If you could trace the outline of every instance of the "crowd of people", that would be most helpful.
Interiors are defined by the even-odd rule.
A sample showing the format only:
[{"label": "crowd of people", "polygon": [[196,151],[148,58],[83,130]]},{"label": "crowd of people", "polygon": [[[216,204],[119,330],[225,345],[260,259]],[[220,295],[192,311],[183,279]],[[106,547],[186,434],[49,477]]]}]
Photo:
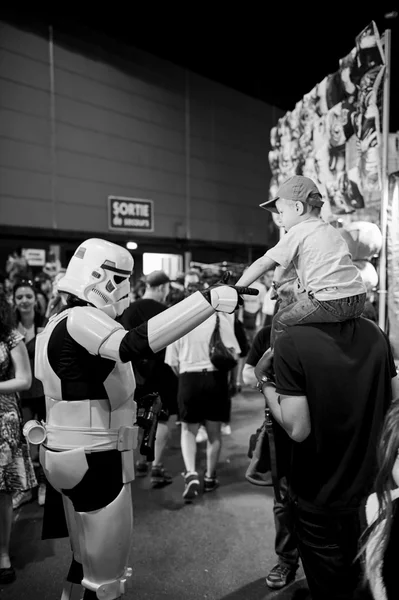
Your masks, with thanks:
[{"label": "crowd of people", "polygon": [[[322,199],[315,185],[308,178],[296,176],[283,185],[278,196],[261,207],[279,214],[287,233],[273,249],[228,280],[222,272],[212,280],[195,268],[173,279],[162,270],[154,271],[132,285],[127,308],[111,317],[126,330],[146,338],[147,351],[137,352],[138,341],[131,339],[120,351],[132,365],[136,383],[134,398],[138,406],[157,406],[157,431],[151,451],[142,453],[143,432],[134,453],[136,477],[150,477],[153,488],[162,488],[173,481],[164,463],[171,428],[179,424],[184,474],[183,501],[193,503],[200,494],[214,491],[220,484],[217,472],[223,434],[229,435],[232,398],[246,386],[257,387],[271,416],[278,457],[277,465],[269,463],[276,494],[274,505],[276,564],[265,579],[271,589],[280,589],[294,580],[301,560],[313,600],[365,599],[390,600],[397,597],[399,585],[395,567],[399,471],[399,379],[387,335],[378,328],[376,311],[340,233],[319,218]],[[37,489],[37,501],[43,505],[50,488],[37,456],[37,446],[28,445],[21,431],[27,420],[46,420],[45,395],[41,378],[35,376],[35,341],[50,319],[70,306],[88,306],[80,300],[70,305],[57,288],[66,270],[46,268],[35,277],[15,252],[2,279],[0,331],[0,508],[5,526],[0,534],[0,582],[11,582],[15,577],[8,552],[12,521],[12,509],[33,498],[32,490]],[[174,320],[173,308],[183,300],[198,298],[197,291],[216,309],[196,325],[180,331],[167,344],[158,329],[167,310]],[[222,290],[231,286],[252,286],[258,294],[238,296],[236,308],[209,299],[216,282]],[[224,370],[216,367],[210,354],[210,343],[216,329],[234,359],[234,367]],[[197,470],[197,443],[206,441],[206,469],[202,475]]]}]

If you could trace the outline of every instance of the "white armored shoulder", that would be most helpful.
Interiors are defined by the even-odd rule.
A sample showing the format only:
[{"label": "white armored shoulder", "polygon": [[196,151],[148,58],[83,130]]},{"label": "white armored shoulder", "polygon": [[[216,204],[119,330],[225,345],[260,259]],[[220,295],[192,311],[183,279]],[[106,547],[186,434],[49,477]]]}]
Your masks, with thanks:
[{"label": "white armored shoulder", "polygon": [[101,356],[116,361],[120,361],[119,350],[120,344],[127,332],[122,325],[118,323],[102,311],[96,308],[87,306],[89,307],[75,307],[69,311],[67,322],[67,329],[72,338],[92,354]]}]

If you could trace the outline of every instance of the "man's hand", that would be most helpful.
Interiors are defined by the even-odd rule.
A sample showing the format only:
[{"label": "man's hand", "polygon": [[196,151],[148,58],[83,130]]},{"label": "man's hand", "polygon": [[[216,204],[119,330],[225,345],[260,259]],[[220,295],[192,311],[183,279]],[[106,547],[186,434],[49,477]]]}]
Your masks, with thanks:
[{"label": "man's hand", "polygon": [[274,351],[273,349],[269,348],[262,356],[258,362],[255,368],[255,374],[258,380],[261,381],[263,377],[267,377],[274,382],[275,380],[273,363]]}]

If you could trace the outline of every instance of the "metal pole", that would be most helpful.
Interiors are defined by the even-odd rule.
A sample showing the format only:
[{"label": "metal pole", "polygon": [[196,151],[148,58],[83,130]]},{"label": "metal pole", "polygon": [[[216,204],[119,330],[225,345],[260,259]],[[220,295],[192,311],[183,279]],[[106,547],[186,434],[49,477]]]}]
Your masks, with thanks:
[{"label": "metal pole", "polygon": [[52,225],[54,229],[57,229],[56,200],[56,186],[57,172],[56,149],[56,120],[55,97],[55,84],[54,61],[53,27],[50,24],[49,29],[49,54],[50,88],[50,119],[51,141],[50,149],[51,155],[51,190],[52,212]]},{"label": "metal pole", "polygon": [[186,239],[188,243],[188,246],[184,254],[185,271],[189,270],[192,257],[191,250],[189,244],[191,237],[191,186],[190,175],[191,177],[190,166],[191,142],[190,138],[191,132],[190,127],[191,123],[190,106],[190,89],[189,72],[186,68],[185,73],[185,154],[186,162],[185,160],[186,182],[185,180],[186,188]]},{"label": "metal pole", "polygon": [[380,255],[379,266],[379,326],[384,332],[386,331],[387,295],[387,223],[389,199],[389,169],[388,158],[389,136],[390,106],[391,44],[391,30],[387,29],[385,32],[385,45],[384,49],[385,59],[384,85],[383,92],[383,111],[382,144],[382,190],[380,218],[382,238],[382,246]]}]

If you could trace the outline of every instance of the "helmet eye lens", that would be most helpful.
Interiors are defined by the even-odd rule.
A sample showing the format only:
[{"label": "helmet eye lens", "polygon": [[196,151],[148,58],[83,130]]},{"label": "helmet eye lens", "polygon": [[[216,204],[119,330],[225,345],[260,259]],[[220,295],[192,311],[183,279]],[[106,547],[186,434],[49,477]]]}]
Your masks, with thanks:
[{"label": "helmet eye lens", "polygon": [[126,277],[115,275],[114,277],[114,281],[117,286],[128,278]]}]

